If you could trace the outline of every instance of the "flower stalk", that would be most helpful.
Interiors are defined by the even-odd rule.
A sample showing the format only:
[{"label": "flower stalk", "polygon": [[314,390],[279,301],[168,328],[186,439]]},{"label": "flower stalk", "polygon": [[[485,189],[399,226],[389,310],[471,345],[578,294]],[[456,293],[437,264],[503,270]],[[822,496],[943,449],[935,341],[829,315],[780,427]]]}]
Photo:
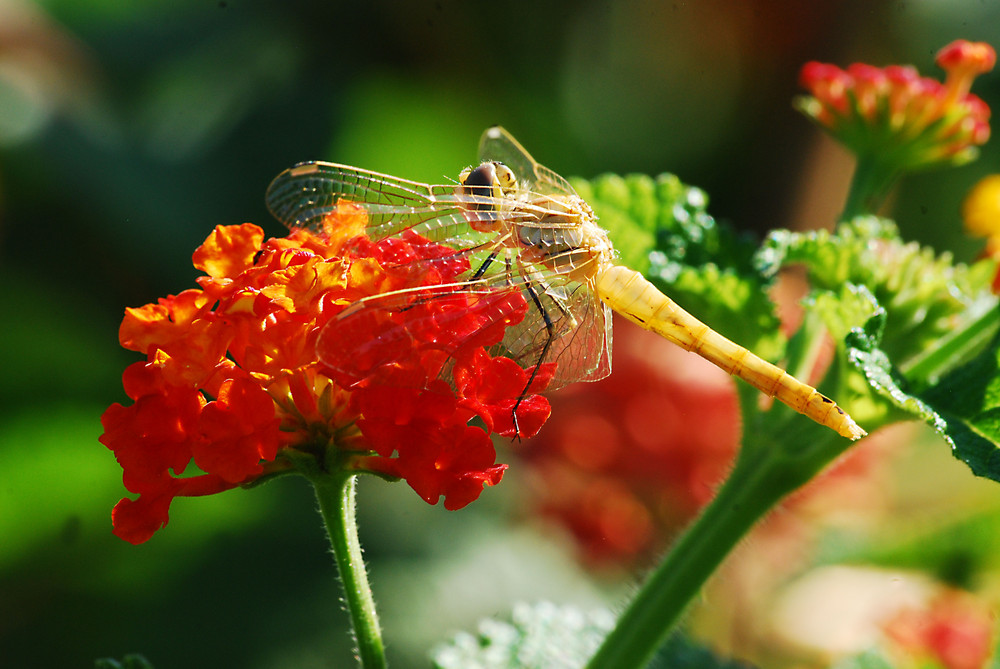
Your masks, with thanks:
[{"label": "flower stalk", "polygon": [[844,208],[838,220],[843,221],[848,221],[858,216],[869,214],[876,214],[900,173],[890,165],[886,165],[875,156],[866,154],[860,154],[851,182]]},{"label": "flower stalk", "polygon": [[356,654],[363,669],[378,669],[386,667],[384,648],[375,603],[367,577],[356,521],[356,473],[338,472],[334,474],[319,474],[310,477],[325,525],[340,578],[345,602],[351,619],[356,645]]},{"label": "flower stalk", "polygon": [[[820,433],[810,425],[796,438],[756,438],[749,431],[731,474],[713,499],[673,547],[617,622],[616,626],[587,665],[588,669],[609,669],[619,667],[645,666],[656,651],[664,642],[689,603],[732,550],[762,517],[786,495],[805,483],[849,445],[846,441]],[[811,446],[797,452],[791,444]]]},{"label": "flower stalk", "polygon": [[[758,422],[760,393],[740,383],[737,388],[745,426],[742,444],[731,472],[712,500],[683,534],[644,585],[588,665],[588,669],[607,669],[625,666],[645,666],[654,653],[662,646],[688,605],[732,550],[760,520],[786,496],[808,482],[852,444],[816,424],[795,419],[793,412],[782,405],[772,407],[765,419]],[[818,319],[807,316],[802,325],[795,345],[788,350],[790,371],[804,377],[815,364],[815,356],[826,331]]]}]

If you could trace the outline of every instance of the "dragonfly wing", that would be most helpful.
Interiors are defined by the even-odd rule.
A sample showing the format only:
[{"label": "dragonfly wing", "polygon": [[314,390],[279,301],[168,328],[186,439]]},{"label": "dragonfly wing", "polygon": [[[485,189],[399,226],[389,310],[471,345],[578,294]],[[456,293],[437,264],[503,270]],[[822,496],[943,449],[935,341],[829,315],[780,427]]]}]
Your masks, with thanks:
[{"label": "dragonfly wing", "polygon": [[430,240],[448,244],[456,248],[470,246],[481,242],[483,237],[470,228],[470,223],[495,221],[501,208],[497,200],[484,195],[461,194],[453,185],[428,185],[345,165],[317,161],[299,164],[282,172],[271,182],[266,194],[266,203],[274,217],[291,229],[307,228],[316,232],[322,232],[324,218],[335,211],[340,202],[352,202],[362,207],[368,215],[367,235],[375,242],[410,229]]},{"label": "dragonfly wing", "polygon": [[319,360],[341,374],[340,380],[349,385],[368,377],[380,364],[399,363],[397,367],[430,371],[429,375],[415,377],[414,384],[427,384],[439,378],[446,379],[454,360],[468,355],[474,347],[485,347],[495,355],[506,355],[526,369],[541,363],[556,363],[555,375],[546,390],[553,390],[578,380],[599,380],[610,372],[610,313],[585,285],[571,281],[540,283],[535,276],[495,274],[486,278],[450,284],[410,288],[360,299],[331,321],[321,331],[316,349]]},{"label": "dragonfly wing", "polygon": [[586,284],[566,279],[564,275],[552,274],[542,277],[536,276],[543,273],[536,270],[523,289],[529,310],[522,322],[507,329],[503,344],[506,353],[523,367],[530,367],[539,363],[556,363],[555,375],[546,390],[554,390],[577,381],[595,381],[606,377],[610,372],[611,320],[610,311]]},{"label": "dragonfly wing", "polygon": [[521,321],[527,310],[520,285],[494,285],[486,281],[410,288],[364,298],[357,301],[322,327],[316,346],[317,356],[322,363],[339,373],[338,380],[348,386],[363,380],[381,366],[393,364],[397,374],[402,372],[413,384],[423,386],[446,376],[455,359],[472,353],[475,347],[494,347],[503,337],[506,324]]},{"label": "dragonfly wing", "polygon": [[547,195],[555,194],[576,195],[575,191],[565,179],[553,171],[539,164],[520,144],[516,139],[500,126],[494,126],[485,131],[480,141],[479,154],[480,161],[495,161],[503,163],[512,169],[517,177],[521,188]]}]

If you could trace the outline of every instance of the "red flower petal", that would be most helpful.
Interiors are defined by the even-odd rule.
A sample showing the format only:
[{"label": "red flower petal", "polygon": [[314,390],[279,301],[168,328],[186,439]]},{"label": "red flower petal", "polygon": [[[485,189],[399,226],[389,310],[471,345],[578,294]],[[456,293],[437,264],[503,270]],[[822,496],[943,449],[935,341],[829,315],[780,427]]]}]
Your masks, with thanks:
[{"label": "red flower petal", "polygon": [[411,430],[406,441],[402,442],[398,459],[399,472],[413,489],[428,503],[435,504],[441,496],[445,496],[445,507],[450,510],[458,509],[477,499],[485,485],[493,485],[501,479],[506,466],[495,464],[495,450],[487,433],[480,428],[461,424],[438,429],[422,434],[420,430]]},{"label": "red flower petal", "polygon": [[204,271],[213,278],[233,278],[252,265],[254,257],[261,247],[264,237],[264,232],[260,227],[248,223],[241,225],[217,226],[202,245],[193,253],[193,263],[195,267]]},{"label": "red flower petal", "polygon": [[117,503],[112,512],[113,534],[133,544],[145,543],[157,530],[164,528],[169,519],[168,513],[170,504],[176,496],[201,496],[218,493],[235,487],[212,475],[203,475],[186,479],[179,479],[164,477],[156,490],[144,493],[136,500],[124,498]]},{"label": "red flower petal", "polygon": [[203,402],[201,395],[194,390],[174,387],[168,387],[165,393],[147,395],[139,398],[130,408],[115,404],[108,408],[102,417],[104,434],[98,439],[115,453],[116,458],[123,468],[123,477],[126,487],[133,492],[141,492],[158,485],[167,471],[182,472],[191,458],[191,448],[200,437],[197,425]]},{"label": "red flower petal", "polygon": [[260,460],[269,461],[275,459],[280,439],[280,419],[275,416],[274,403],[270,396],[253,381],[242,379],[234,379],[224,383],[218,400],[208,403],[201,413],[200,428],[204,438],[196,443],[193,452],[196,464],[204,471],[215,474],[229,482],[237,483],[262,472]]},{"label": "red flower petal", "polygon": [[158,496],[151,496],[145,495],[136,500],[124,498],[119,501],[112,511],[113,532],[116,536],[135,545],[140,544],[148,540],[156,531],[165,527],[169,519],[168,511],[174,495],[169,492]]}]

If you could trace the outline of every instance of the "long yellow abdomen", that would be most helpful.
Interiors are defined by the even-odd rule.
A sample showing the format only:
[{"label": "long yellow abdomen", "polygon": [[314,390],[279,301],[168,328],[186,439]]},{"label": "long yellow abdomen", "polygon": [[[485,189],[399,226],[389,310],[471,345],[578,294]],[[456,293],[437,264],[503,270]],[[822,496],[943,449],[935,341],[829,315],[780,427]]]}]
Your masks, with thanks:
[{"label": "long yellow abdomen", "polygon": [[848,438],[855,440],[868,434],[833,401],[781,369],[719,334],[681,308],[636,271],[623,267],[609,264],[599,270],[595,278],[596,289],[600,298],[615,311],[644,328],[654,332],[687,350],[696,353],[729,373],[742,379],[769,396],[777,399],[800,413]]}]

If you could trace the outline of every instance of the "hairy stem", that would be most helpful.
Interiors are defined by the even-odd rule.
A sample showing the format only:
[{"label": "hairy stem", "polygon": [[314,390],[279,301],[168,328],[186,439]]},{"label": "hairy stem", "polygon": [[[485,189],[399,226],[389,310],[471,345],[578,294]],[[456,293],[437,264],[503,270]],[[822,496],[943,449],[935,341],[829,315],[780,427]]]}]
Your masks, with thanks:
[{"label": "hairy stem", "polygon": [[368,581],[357,529],[355,502],[356,475],[343,472],[335,474],[321,474],[309,477],[314,486],[321,513],[327,530],[343,589],[344,597],[352,623],[360,664],[365,669],[378,669],[386,667],[384,648],[374,600]]}]

